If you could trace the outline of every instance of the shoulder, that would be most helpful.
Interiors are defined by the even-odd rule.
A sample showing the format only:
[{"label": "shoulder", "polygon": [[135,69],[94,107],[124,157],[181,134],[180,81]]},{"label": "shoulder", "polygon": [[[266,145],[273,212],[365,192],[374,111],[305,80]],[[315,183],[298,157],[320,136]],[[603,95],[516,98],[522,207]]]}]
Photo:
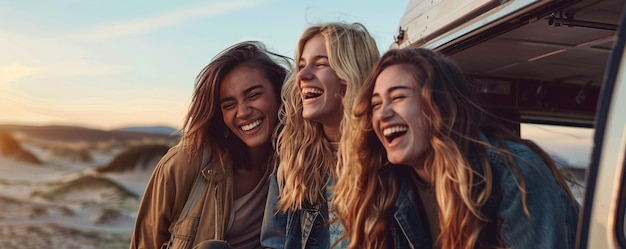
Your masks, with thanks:
[{"label": "shoulder", "polygon": [[525,169],[531,166],[545,166],[545,163],[542,157],[521,141],[502,140],[502,144],[495,139],[486,137],[481,135],[480,139],[492,146],[486,148],[486,154],[490,163],[493,164],[509,164],[511,158],[521,168]]},{"label": "shoulder", "polygon": [[199,158],[195,157],[192,158],[191,155],[186,147],[179,143],[169,149],[167,153],[161,158],[155,169],[155,175],[159,172],[167,179],[176,178],[182,180],[195,177],[197,170],[192,170],[198,168],[193,166],[199,165]]},{"label": "shoulder", "polygon": [[162,166],[163,167],[172,168],[176,167],[182,163],[189,162],[191,161],[190,152],[180,143],[176,145],[170,148],[167,152],[161,159],[158,164]]},{"label": "shoulder", "polygon": [[554,178],[551,171],[543,158],[524,143],[516,141],[504,140],[502,144],[495,140],[481,136],[481,140],[490,144],[493,148],[486,148],[486,153],[495,178],[499,178],[499,181],[505,185],[511,185],[517,187],[514,183],[518,183],[521,177],[527,183],[526,185],[538,183],[536,181],[542,181],[552,182]]},{"label": "shoulder", "polygon": [[[536,209],[542,209],[542,207],[558,206],[562,204],[554,203],[561,201],[566,204],[568,199],[566,191],[559,184],[549,167],[540,155],[535,152],[528,146],[523,143],[512,141],[504,141],[503,148],[505,152],[492,148],[487,148],[487,153],[490,166],[492,170],[494,183],[502,197],[501,201],[499,205],[503,215],[508,217],[507,213],[512,210],[528,205],[529,212],[534,215],[544,212]],[[489,143],[498,148],[498,143]],[[565,208],[561,207],[560,210]]]},{"label": "shoulder", "polygon": [[480,140],[490,145],[491,146],[486,146],[486,153],[488,158],[490,162],[503,163],[507,161],[507,155],[503,150],[512,155],[516,157],[538,157],[528,146],[518,141],[504,140],[501,142],[494,138],[488,137],[481,134]]}]

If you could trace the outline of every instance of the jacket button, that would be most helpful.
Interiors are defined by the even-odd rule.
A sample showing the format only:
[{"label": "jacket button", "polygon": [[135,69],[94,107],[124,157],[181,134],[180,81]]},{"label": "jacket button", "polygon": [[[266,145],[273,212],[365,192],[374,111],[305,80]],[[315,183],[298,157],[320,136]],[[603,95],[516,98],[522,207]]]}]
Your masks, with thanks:
[{"label": "jacket button", "polygon": [[207,174],[210,174],[208,175],[212,174],[212,169],[208,169],[207,172]]}]

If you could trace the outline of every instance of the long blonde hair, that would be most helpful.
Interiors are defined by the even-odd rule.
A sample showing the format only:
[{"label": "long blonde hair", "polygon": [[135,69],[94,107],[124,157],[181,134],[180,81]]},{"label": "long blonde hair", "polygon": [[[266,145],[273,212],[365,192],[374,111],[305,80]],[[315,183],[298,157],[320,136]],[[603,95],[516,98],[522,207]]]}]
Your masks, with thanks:
[{"label": "long blonde hair", "polygon": [[[559,183],[568,192],[571,202],[575,201],[566,183],[566,178],[561,174],[547,154],[532,142],[523,140],[496,122],[491,115],[479,106],[467,81],[455,65],[430,50],[413,48],[388,51],[375,66],[356,99],[349,125],[350,130],[343,135],[340,150],[344,155],[339,163],[338,178],[333,200],[339,219],[345,228],[344,238],[349,238],[349,248],[388,248],[392,242],[386,240],[386,233],[390,224],[388,218],[397,198],[399,177],[386,173],[388,166],[387,156],[384,148],[372,129],[371,97],[377,76],[385,69],[393,65],[401,65],[407,68],[415,82],[422,101],[422,114],[419,118],[423,119],[430,132],[427,137],[428,145],[424,166],[433,181],[438,208],[440,233],[435,243],[446,249],[466,249],[497,245],[487,245],[481,234],[484,226],[491,220],[481,210],[489,198],[493,187],[491,166],[484,149],[491,148],[503,154],[512,170],[516,171],[520,177],[519,187],[522,194],[522,202],[526,216],[531,216],[526,206],[525,182],[515,161],[515,156],[504,148],[503,141],[507,140],[525,144],[541,157]],[[493,146],[480,140],[479,132],[500,141],[500,145]],[[469,155],[483,166],[478,169],[469,162]]]},{"label": "long blonde hair", "polygon": [[[277,150],[280,161],[277,171],[277,176],[280,193],[280,199],[278,203],[278,210],[284,211],[301,209],[304,204],[315,204],[324,199],[324,190],[329,176],[334,177],[335,166],[337,161],[328,141],[325,139],[321,124],[307,120],[302,117],[303,106],[296,76],[298,72],[296,67],[289,76],[282,92],[283,105],[280,117],[283,125],[277,139]],[[357,93],[372,67],[379,57],[379,53],[375,41],[363,25],[359,23],[348,24],[342,23],[327,23],[312,26],[305,30],[299,40],[294,61],[299,61],[305,44],[316,35],[321,34],[324,38],[328,54],[330,67],[334,70],[342,84],[346,84],[346,91],[342,101],[344,106],[351,107]],[[347,116],[348,108],[344,108],[342,120]]]}]

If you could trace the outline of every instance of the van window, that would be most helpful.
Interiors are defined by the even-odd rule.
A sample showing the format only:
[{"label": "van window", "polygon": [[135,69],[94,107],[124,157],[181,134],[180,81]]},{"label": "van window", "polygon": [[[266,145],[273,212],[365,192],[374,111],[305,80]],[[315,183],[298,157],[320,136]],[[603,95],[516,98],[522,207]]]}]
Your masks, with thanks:
[{"label": "van window", "polygon": [[529,139],[542,147],[545,151],[551,155],[555,162],[566,175],[575,180],[581,186],[569,186],[578,201],[582,205],[585,181],[585,177],[590,161],[592,148],[594,128],[586,128],[539,124],[523,123],[520,126],[521,137],[525,139]]}]

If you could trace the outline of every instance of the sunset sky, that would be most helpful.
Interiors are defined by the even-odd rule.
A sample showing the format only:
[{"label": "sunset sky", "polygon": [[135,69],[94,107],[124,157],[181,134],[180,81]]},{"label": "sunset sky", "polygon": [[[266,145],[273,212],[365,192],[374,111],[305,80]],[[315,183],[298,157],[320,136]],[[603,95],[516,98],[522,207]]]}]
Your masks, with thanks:
[{"label": "sunset sky", "polygon": [[381,52],[385,52],[391,44],[408,0],[372,1],[353,0],[345,1],[315,0],[224,0],[146,1],[93,0],[88,1],[68,0],[18,1],[1,1],[0,6],[0,123],[39,124],[74,124],[106,129],[132,125],[164,125],[180,128],[193,90],[195,76],[219,51],[237,42],[248,40],[261,40],[273,51],[291,57],[300,34],[310,24],[329,21],[362,22],[377,40]]}]

